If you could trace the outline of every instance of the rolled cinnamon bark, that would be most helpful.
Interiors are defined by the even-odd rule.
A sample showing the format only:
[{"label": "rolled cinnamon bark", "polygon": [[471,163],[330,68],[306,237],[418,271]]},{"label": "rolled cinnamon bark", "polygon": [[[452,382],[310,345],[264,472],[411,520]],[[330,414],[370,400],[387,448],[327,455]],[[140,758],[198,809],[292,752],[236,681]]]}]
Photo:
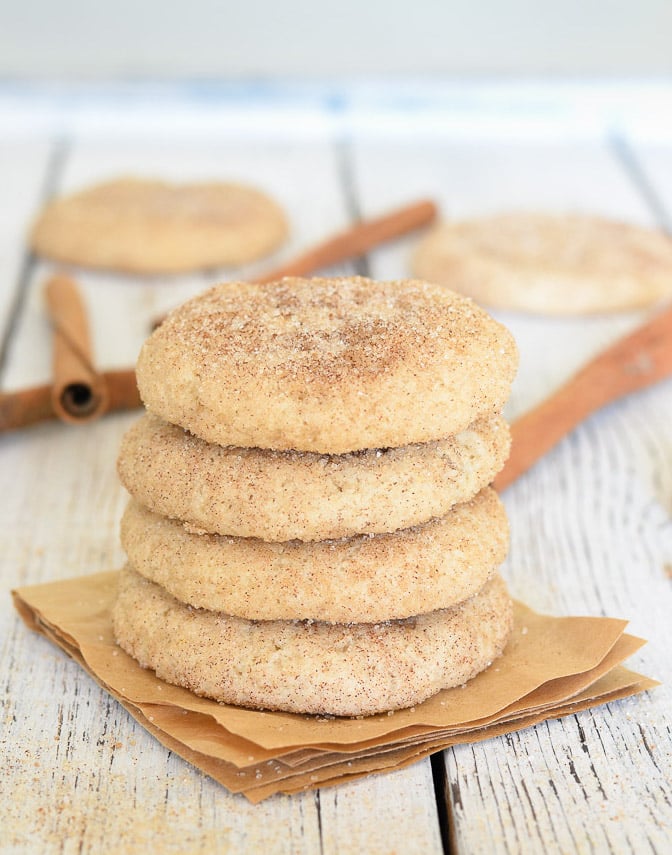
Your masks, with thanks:
[{"label": "rolled cinnamon bark", "polygon": [[7,393],[0,394],[0,433],[32,425],[36,423],[55,418],[51,398],[51,385],[43,385]]},{"label": "rolled cinnamon bark", "polygon": [[[0,433],[12,431],[41,422],[56,419],[58,414],[54,411],[51,385],[41,385],[8,393],[0,394]],[[104,372],[101,376],[106,386],[108,394],[106,412],[134,409],[142,405],[137,389],[134,369]]]},{"label": "rolled cinnamon bark", "polygon": [[53,362],[53,384],[51,390],[52,407],[56,416],[67,422],[74,423],[87,422],[99,417],[107,409],[108,393],[103,375],[94,368],[92,357],[92,350],[86,310],[75,281],[65,275],[55,275],[45,285],[45,296],[54,331]]},{"label": "rolled cinnamon bark", "polygon": [[399,208],[377,218],[360,221],[344,231],[320,243],[294,259],[256,279],[260,284],[271,282],[287,276],[302,276],[366,254],[370,250],[381,244],[392,240],[431,223],[437,217],[437,207],[432,201],[423,200]]},{"label": "rolled cinnamon bark", "polygon": [[606,348],[586,364],[547,398],[512,424],[511,433],[512,439],[511,454],[503,470],[495,477],[493,485],[498,491],[502,491],[528,470],[581,422],[602,407],[632,392],[643,389],[672,375],[672,307],[668,306],[644,324]]}]

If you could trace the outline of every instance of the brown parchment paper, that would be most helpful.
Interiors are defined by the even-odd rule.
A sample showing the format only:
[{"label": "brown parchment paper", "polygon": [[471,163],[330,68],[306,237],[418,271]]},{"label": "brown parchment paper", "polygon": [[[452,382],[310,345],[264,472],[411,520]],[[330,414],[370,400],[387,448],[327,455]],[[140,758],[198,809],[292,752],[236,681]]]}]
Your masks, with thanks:
[{"label": "brown parchment paper", "polygon": [[454,744],[489,738],[651,688],[658,684],[619,665],[645,642],[623,633],[625,620],[583,617],[555,618],[537,614],[516,602],[514,632],[503,656],[464,687],[445,691],[412,709],[355,720],[250,710],[220,704],[159,680],[151,671],[143,669],[114,643],[109,612],[116,592],[117,571],[22,588],[13,592],[14,604],[27,625],[56,643],[122,704],[160,742],[234,792],[239,792],[256,802],[276,792],[294,792],[400,767]]}]

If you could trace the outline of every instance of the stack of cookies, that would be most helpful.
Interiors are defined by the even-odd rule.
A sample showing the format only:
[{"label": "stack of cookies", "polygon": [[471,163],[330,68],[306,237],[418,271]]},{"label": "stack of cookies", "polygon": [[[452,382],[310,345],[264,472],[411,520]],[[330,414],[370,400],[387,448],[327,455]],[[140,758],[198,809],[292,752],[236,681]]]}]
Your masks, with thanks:
[{"label": "stack of cookies", "polygon": [[509,454],[509,431],[501,415],[517,365],[517,353],[511,334],[468,299],[423,281],[376,282],[358,277],[334,279],[285,279],[269,285],[230,283],[215,287],[174,311],[144,344],[137,366],[138,386],[148,412],[124,436],[118,471],[132,498],[122,521],[122,542],[128,557],[112,618],[119,645],[165,680],[222,702],[264,709],[353,716],[413,706],[443,689],[465,683],[502,652],[513,624],[511,603],[498,569],[507,552],[508,532],[505,510],[489,485]]}]

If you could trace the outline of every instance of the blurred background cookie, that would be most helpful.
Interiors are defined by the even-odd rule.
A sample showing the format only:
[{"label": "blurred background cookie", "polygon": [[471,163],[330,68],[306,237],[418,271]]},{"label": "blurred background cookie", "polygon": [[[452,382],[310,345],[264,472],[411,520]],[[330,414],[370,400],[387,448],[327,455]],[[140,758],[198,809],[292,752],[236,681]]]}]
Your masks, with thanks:
[{"label": "blurred background cookie", "polygon": [[449,287],[473,298],[482,305],[542,314],[563,315],[619,311],[646,306],[672,294],[672,240],[662,232],[584,214],[557,215],[527,212],[512,212],[469,220],[443,223],[431,231],[420,243],[411,264],[414,275]]},{"label": "blurred background cookie", "polygon": [[242,265],[269,254],[280,246],[289,232],[285,214],[276,202],[255,188],[239,184],[218,182],[179,184],[136,178],[121,178],[85,189],[75,194],[56,199],[45,208],[35,222],[30,235],[31,248],[38,254],[60,262],[137,274],[176,273],[200,269]]}]

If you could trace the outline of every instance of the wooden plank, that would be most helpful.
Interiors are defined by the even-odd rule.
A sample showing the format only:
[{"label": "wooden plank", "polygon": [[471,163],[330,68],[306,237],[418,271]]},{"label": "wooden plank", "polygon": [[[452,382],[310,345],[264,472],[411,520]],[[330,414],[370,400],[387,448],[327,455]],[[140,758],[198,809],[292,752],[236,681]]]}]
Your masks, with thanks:
[{"label": "wooden plank", "polygon": [[410,855],[437,855],[444,852],[441,840],[430,761],[426,760],[392,773],[365,779],[320,791],[320,817],[322,832],[322,851],[327,855],[358,855],[362,853],[382,855],[401,851]]},{"label": "wooden plank", "polygon": [[672,236],[672,143],[645,143],[623,138],[615,141],[614,148],[633,181],[647,199],[651,208],[656,214],[659,224]]},{"label": "wooden plank", "polygon": [[636,163],[640,165],[643,176],[662,205],[668,220],[672,213],[672,143],[643,143],[632,143],[629,147]]},{"label": "wooden plank", "polygon": [[[669,575],[672,553],[671,503],[672,473],[669,432],[672,404],[669,382],[607,408],[578,429],[504,496],[512,531],[511,551],[503,570],[513,593],[538,610],[559,614],[606,614],[631,619],[631,630],[651,640],[633,663],[667,684],[652,693],[513,735],[446,752],[445,790],[456,851],[468,853],[599,851],[664,851],[672,825],[670,710],[672,669],[668,654],[672,640],[669,616],[672,606]],[[463,216],[507,208],[576,209],[603,213],[641,223],[654,223],[654,214],[608,145],[522,145],[451,144],[446,141],[386,146],[370,142],[355,143],[352,153],[355,179],[365,213],[383,198],[389,201],[430,193],[450,215]],[[509,413],[521,412],[545,395],[587,357],[640,320],[638,313],[607,317],[556,320],[499,313],[519,341],[522,363]],[[408,271],[409,244],[379,252],[371,260],[373,275],[397,277]]]},{"label": "wooden plank", "polygon": [[[512,738],[502,738],[480,749],[456,749],[446,754],[457,836],[466,851],[518,851],[514,831],[522,835],[531,852],[584,851],[592,840],[597,851],[649,851],[648,840],[658,841],[652,851],[665,851],[662,844],[672,821],[670,802],[670,643],[669,610],[672,605],[667,572],[672,549],[668,502],[672,475],[668,461],[661,470],[658,465],[669,451],[666,424],[672,413],[669,391],[661,389],[641,394],[593,419],[505,495],[512,531],[511,553],[505,569],[513,592],[541,611],[617,615],[631,620],[629,630],[649,639],[649,645],[633,659],[634,665],[665,683],[649,695],[590,711]],[[489,833],[499,838],[499,844],[491,849],[471,832],[484,810],[494,818]],[[482,792],[472,793],[475,761]]]},{"label": "wooden plank", "polygon": [[[9,845],[16,851],[71,852],[223,851],[297,853],[390,852],[408,835],[410,852],[442,852],[429,762],[393,774],[364,780],[333,789],[291,797],[275,797],[255,807],[228,792],[161,747],[75,665],[20,625],[6,596],[0,604],[0,665],[7,703],[3,751],[14,797],[0,800],[0,827],[12,830]],[[0,573],[7,588],[121,566],[123,559],[116,530],[126,499],[115,474],[115,459],[121,437],[136,415],[118,414],[81,428],[54,423],[0,438],[0,485],[5,501],[5,524],[0,534]],[[59,191],[122,172],[168,175],[177,178],[218,175],[250,179],[274,192],[288,207],[295,231],[287,253],[343,226],[349,220],[333,146],[323,143],[275,145],[222,144],[190,147],[140,143],[112,145],[93,143],[68,146]],[[98,362],[107,368],[132,362],[155,314],[209,283],[201,276],[145,281],[83,271],[79,277],[92,315]],[[40,289],[50,266],[42,261],[31,273],[28,294],[9,355],[7,378],[14,387],[48,379],[50,351]]]}]

